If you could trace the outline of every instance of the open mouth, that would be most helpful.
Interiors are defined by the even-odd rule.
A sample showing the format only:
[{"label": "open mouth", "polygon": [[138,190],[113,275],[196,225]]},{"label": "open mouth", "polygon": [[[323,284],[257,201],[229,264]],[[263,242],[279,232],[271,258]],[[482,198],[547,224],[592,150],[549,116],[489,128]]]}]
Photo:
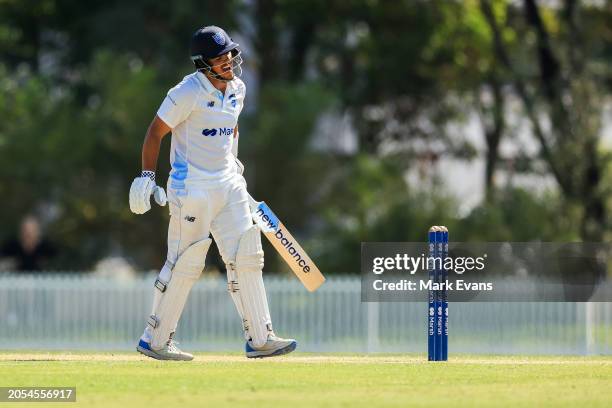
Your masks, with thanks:
[{"label": "open mouth", "polygon": [[223,73],[222,71],[221,75],[226,78],[230,78],[234,76],[233,69],[230,67],[226,68],[223,68]]}]

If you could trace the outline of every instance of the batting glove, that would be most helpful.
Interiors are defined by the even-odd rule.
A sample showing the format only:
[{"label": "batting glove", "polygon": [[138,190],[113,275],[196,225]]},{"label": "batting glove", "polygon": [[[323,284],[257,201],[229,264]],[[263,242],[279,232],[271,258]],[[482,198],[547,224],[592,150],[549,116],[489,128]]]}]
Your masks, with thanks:
[{"label": "batting glove", "polygon": [[156,185],[155,180],[155,173],[151,171],[143,171],[140,177],[135,178],[131,185],[129,195],[129,203],[131,211],[136,214],[143,214],[151,209],[150,198],[152,194],[156,202],[161,206],[165,206],[167,202],[166,194],[163,188]]}]

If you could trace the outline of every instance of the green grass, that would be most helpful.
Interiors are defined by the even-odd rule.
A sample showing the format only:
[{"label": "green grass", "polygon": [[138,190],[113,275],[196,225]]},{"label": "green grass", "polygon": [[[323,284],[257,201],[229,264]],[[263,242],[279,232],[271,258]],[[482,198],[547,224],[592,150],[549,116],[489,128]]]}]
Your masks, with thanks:
[{"label": "green grass", "polygon": [[[415,355],[317,355],[298,353],[275,359],[253,361],[236,354],[199,354],[192,363],[160,362],[125,353],[72,353],[10,352],[0,352],[0,386],[77,386],[77,403],[52,404],[56,407],[182,407],[194,406],[287,407],[310,407],[343,406],[347,407],[408,406],[510,406],[514,407],[551,406],[610,406],[612,402],[612,357],[514,357],[458,355],[446,363],[430,363]],[[1,404],[0,406],[41,407],[40,403]]]}]

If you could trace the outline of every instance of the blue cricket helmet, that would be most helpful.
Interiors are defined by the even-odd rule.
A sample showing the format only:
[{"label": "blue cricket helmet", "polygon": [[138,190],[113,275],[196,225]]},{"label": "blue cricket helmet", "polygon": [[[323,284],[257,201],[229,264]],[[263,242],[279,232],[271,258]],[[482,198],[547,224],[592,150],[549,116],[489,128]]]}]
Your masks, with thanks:
[{"label": "blue cricket helmet", "polygon": [[198,70],[209,74],[219,80],[228,81],[212,71],[212,67],[209,62],[210,59],[223,55],[229,52],[232,52],[232,69],[235,76],[240,76],[242,59],[240,55],[239,44],[233,41],[229,35],[222,28],[215,26],[206,26],[197,30],[192,36],[190,48],[191,59]]}]

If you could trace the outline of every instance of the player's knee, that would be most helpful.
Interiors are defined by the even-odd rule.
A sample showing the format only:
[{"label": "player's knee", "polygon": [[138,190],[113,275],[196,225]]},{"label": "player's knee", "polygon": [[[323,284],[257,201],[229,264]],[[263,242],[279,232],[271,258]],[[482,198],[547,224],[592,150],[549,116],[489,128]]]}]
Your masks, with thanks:
[{"label": "player's knee", "polygon": [[262,270],[264,265],[264,255],[261,240],[260,228],[255,225],[253,225],[244,233],[240,239],[236,256],[236,268],[239,270]]},{"label": "player's knee", "polygon": [[179,257],[172,271],[172,275],[181,276],[190,279],[198,279],[205,265],[205,261],[207,253],[212,242],[213,241],[209,238],[197,242],[188,247]]}]

